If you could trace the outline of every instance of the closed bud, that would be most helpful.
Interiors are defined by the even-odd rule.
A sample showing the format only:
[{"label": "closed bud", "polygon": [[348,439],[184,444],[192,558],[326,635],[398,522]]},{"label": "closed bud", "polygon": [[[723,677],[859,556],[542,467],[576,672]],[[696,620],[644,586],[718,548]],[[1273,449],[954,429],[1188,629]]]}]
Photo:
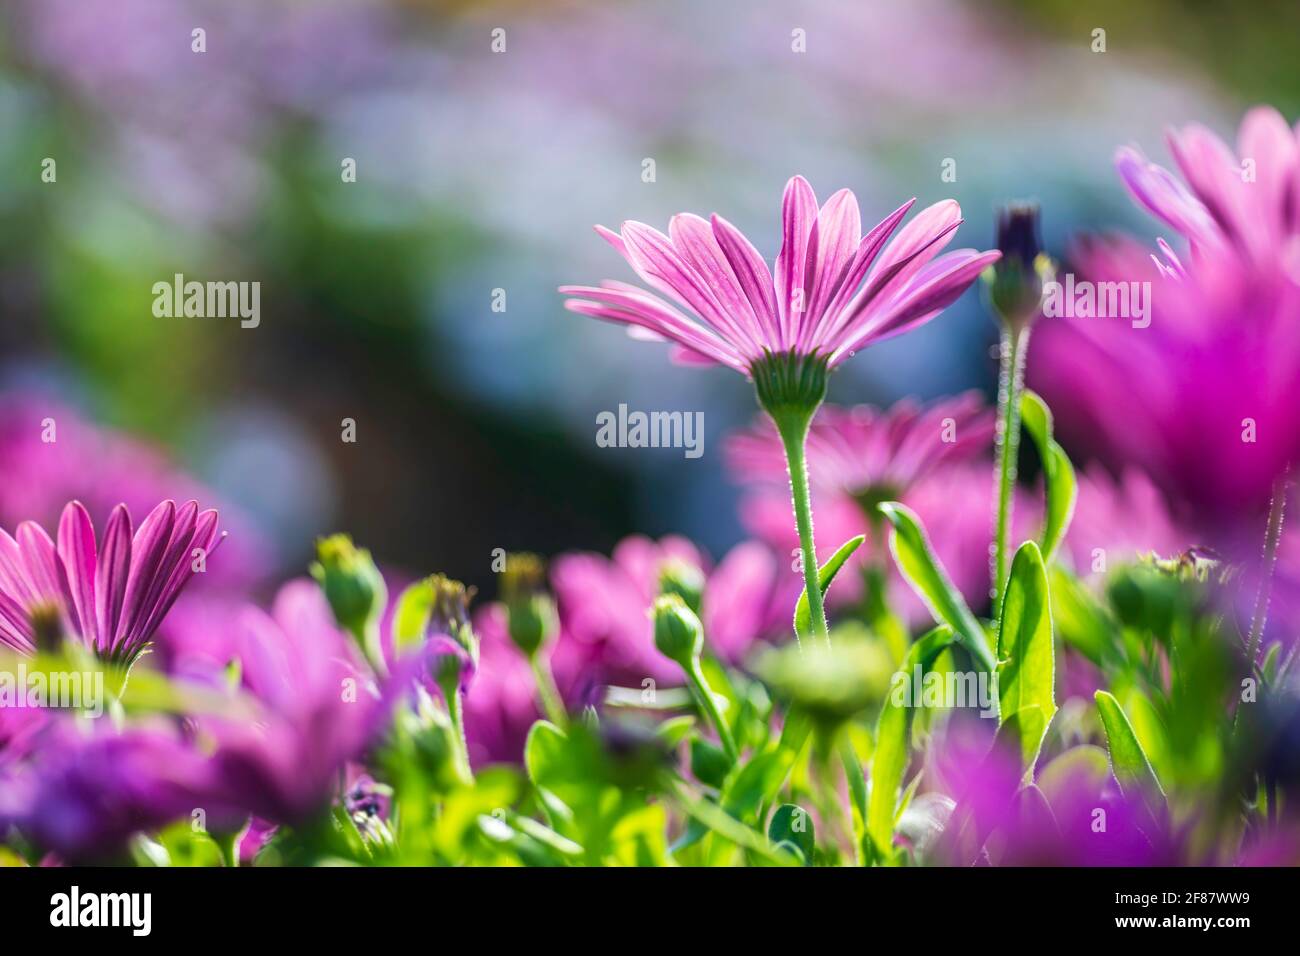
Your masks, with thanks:
[{"label": "closed bud", "polygon": [[479,643],[470,623],[468,607],[475,590],[441,574],[435,574],[428,579],[427,583],[431,590],[431,610],[426,630],[427,640],[425,647],[430,674],[445,695],[452,688],[464,693],[478,670]]},{"label": "closed bud", "polygon": [[530,659],[545,645],[551,642],[558,632],[559,622],[554,602],[545,589],[545,564],[537,555],[525,553],[507,555],[501,583],[501,597],[507,613],[507,629],[512,642]]},{"label": "closed bud", "polygon": [[377,621],[383,611],[387,597],[386,585],[369,552],[355,547],[350,537],[344,534],[335,534],[317,541],[318,560],[311,565],[311,574],[320,585],[340,626],[354,635],[363,635],[372,622]]},{"label": "closed bud", "polygon": [[1054,279],[1054,265],[1043,249],[1039,231],[1040,211],[1036,202],[1021,201],[1008,204],[998,214],[997,245],[1002,257],[985,271],[990,303],[1000,322],[1017,331],[1026,327],[1039,315],[1045,283]]},{"label": "closed bud", "polygon": [[702,625],[698,617],[678,594],[664,594],[655,600],[652,610],[655,644],[659,651],[688,671],[694,668],[696,659],[702,651],[703,642]]},{"label": "closed bud", "polygon": [[674,594],[680,596],[685,604],[697,615],[701,613],[702,599],[705,582],[704,574],[698,567],[679,560],[670,560],[661,567],[659,578],[659,594]]}]

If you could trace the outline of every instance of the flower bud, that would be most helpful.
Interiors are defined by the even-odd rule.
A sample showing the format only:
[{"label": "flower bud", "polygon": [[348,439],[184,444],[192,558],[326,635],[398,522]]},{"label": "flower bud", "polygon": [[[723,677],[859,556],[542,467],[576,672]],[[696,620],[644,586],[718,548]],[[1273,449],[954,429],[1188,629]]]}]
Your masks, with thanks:
[{"label": "flower bud", "polygon": [[660,570],[659,579],[659,594],[675,594],[681,597],[684,603],[697,615],[701,613],[702,599],[706,578],[700,568],[680,560],[671,560],[664,563]]},{"label": "flower bud", "polygon": [[318,560],[311,565],[311,574],[320,585],[340,626],[354,635],[363,635],[368,627],[382,615],[388,594],[384,581],[367,550],[356,548],[348,534],[335,534],[317,541]]},{"label": "flower bud", "polygon": [[656,599],[651,612],[654,623],[654,638],[656,646],[660,652],[689,671],[695,666],[695,661],[701,652],[703,644],[702,625],[698,617],[678,594],[665,594]]},{"label": "flower bud", "polygon": [[1002,258],[986,270],[990,304],[1002,323],[1016,331],[1026,328],[1040,312],[1044,284],[1054,278],[1054,265],[1043,249],[1039,231],[1040,212],[1037,203],[1022,201],[1009,204],[998,213],[997,244]]},{"label": "flower bud", "polygon": [[447,694],[451,687],[464,694],[476,673],[479,657],[479,642],[471,627],[468,608],[475,590],[441,574],[435,574],[426,581],[430,589],[431,607],[426,633],[425,653],[431,675],[441,690]]},{"label": "flower bud", "polygon": [[553,640],[559,629],[559,622],[554,602],[545,589],[545,564],[537,555],[526,553],[508,555],[501,581],[501,597],[507,613],[507,627],[510,638],[525,655],[531,658],[545,645]]}]

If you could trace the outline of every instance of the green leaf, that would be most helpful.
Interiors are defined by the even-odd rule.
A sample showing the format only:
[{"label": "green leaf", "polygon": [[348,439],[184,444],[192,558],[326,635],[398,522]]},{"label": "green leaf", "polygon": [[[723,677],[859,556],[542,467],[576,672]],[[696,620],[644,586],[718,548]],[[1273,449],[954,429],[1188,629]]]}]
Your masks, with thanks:
[{"label": "green leaf", "polygon": [[865,780],[865,774],[850,733],[841,739],[840,751],[851,801],[853,830],[855,850],[859,865],[867,865],[873,855],[869,837],[866,832],[869,796]]},{"label": "green leaf", "polygon": [[1073,467],[1067,455],[1053,437],[1053,419],[1050,410],[1042,398],[1032,391],[1025,389],[1021,399],[1021,421],[1037,447],[1044,473],[1046,496],[1046,514],[1041,539],[1041,548],[1045,562],[1050,563],[1069,526],[1077,496],[1077,485]]},{"label": "green leaf", "polygon": [[1094,695],[1106,734],[1112,771],[1125,797],[1139,800],[1153,818],[1162,819],[1165,809],[1165,794],[1145,752],[1142,748],[1127,717],[1116,698],[1107,692],[1099,690]]},{"label": "green leaf", "polygon": [[1031,704],[1016,711],[1003,719],[995,736],[994,749],[999,749],[1008,754],[1019,753],[1021,757],[1021,767],[1027,781],[1031,778],[1042,739],[1049,724],[1040,705]]},{"label": "green leaf", "polygon": [[[848,559],[865,540],[865,536],[858,535],[844,543],[818,570],[818,580],[821,591],[824,595],[835,577]],[[794,615],[794,632],[801,638],[808,636],[812,631],[811,615],[808,598],[806,587],[798,599]]]},{"label": "green leaf", "polygon": [[[911,725],[915,706],[905,706],[896,700],[896,694],[892,692],[885,698],[877,724],[876,743],[871,765],[871,787],[869,795],[866,826],[878,859],[885,859],[891,855],[898,793],[909,759]],[[933,666],[935,659],[955,639],[952,629],[941,625],[922,637],[910,647],[903,666],[898,673],[907,681],[913,680],[914,670],[919,666],[923,674]]]},{"label": "green leaf", "polygon": [[768,836],[773,844],[791,844],[797,849],[806,863],[811,864],[814,858],[815,842],[814,824],[811,815],[804,809],[794,804],[787,804],[780,805],[773,814],[768,826]]},{"label": "green leaf", "polygon": [[676,747],[689,736],[696,723],[696,716],[688,714],[668,719],[657,725],[655,729],[655,734],[664,744],[666,748],[671,749]]},{"label": "green leaf", "polygon": [[1064,644],[1073,647],[1095,664],[1104,668],[1116,656],[1119,642],[1118,628],[1106,609],[1080,581],[1057,562],[1050,566],[1048,573],[1051,593],[1054,630]]},{"label": "green leaf", "polygon": [[1027,772],[1033,769],[1046,729],[1056,711],[1054,699],[1054,650],[1049,587],[1045,566],[1037,545],[1026,541],[1018,550],[1013,559],[999,620],[998,653],[998,687],[1000,712],[1005,717],[1034,706],[1041,710],[1042,732],[1036,737],[1026,731],[1032,729],[1021,722],[1022,759]]},{"label": "green leaf", "polygon": [[996,663],[985,639],[983,629],[934,554],[919,518],[912,510],[897,502],[886,502],[877,506],[893,526],[890,538],[890,547],[900,571],[929,608],[936,621],[947,624],[961,638],[961,642],[984,670],[993,673]]},{"label": "green leaf", "polygon": [[399,598],[394,615],[392,625],[394,651],[400,654],[405,648],[423,641],[431,613],[434,597],[432,585],[425,579],[405,587]]},{"label": "green leaf", "polygon": [[770,794],[775,794],[787,777],[797,756],[796,752],[781,747],[758,755],[732,773],[725,784],[722,793],[722,807],[738,820],[755,820],[758,811]]},{"label": "green leaf", "polygon": [[721,787],[732,765],[732,761],[721,748],[695,734],[690,740],[690,765],[692,775],[700,782],[716,789]]},{"label": "green leaf", "polygon": [[557,768],[562,761],[567,739],[563,731],[553,724],[544,720],[538,720],[531,727],[527,736],[524,750],[525,766],[530,780],[537,786],[545,786],[554,776]]}]

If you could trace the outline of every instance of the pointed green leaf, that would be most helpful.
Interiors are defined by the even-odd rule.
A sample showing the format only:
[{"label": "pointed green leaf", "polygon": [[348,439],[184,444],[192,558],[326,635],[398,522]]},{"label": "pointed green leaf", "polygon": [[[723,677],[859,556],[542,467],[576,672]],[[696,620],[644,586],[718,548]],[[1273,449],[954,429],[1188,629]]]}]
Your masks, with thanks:
[{"label": "pointed green leaf", "polygon": [[394,650],[399,653],[408,647],[423,641],[432,609],[434,597],[432,585],[425,579],[410,585],[404,589],[398,600],[392,624]]},{"label": "pointed green leaf", "polygon": [[982,667],[991,673],[995,670],[995,662],[984,635],[983,629],[934,554],[919,518],[912,510],[897,502],[886,502],[877,507],[891,523],[890,547],[900,571],[929,608],[936,621],[947,624],[960,637],[960,641]]},{"label": "pointed green leaf", "polygon": [[1046,732],[1048,721],[1039,705],[1031,704],[1003,718],[995,736],[994,748],[1002,750],[1008,754],[1019,753],[1021,760],[1021,768],[1027,781],[1031,778],[1042,739]]},{"label": "pointed green leaf", "polygon": [[[865,536],[858,535],[844,543],[819,569],[818,578],[820,589],[824,595],[835,577],[848,559],[865,540]],[[800,638],[808,636],[812,631],[811,614],[806,587],[798,600],[794,615],[794,631]]]},{"label": "pointed green leaf", "polygon": [[1036,738],[1027,732],[1030,728],[1021,723],[1022,756],[1026,770],[1032,770],[1045,732],[1056,710],[1054,699],[1054,651],[1049,586],[1044,562],[1036,544],[1026,541],[1018,550],[1013,560],[999,620],[998,653],[998,691],[1000,713],[1006,717],[1033,706],[1041,711],[1042,733]]},{"label": "pointed green leaf", "polygon": [[812,817],[806,810],[794,804],[781,804],[773,814],[768,826],[768,837],[774,845],[791,844],[797,849],[806,863],[812,863],[815,846],[815,833]]},{"label": "pointed green leaf", "polygon": [[909,705],[897,692],[896,680],[914,681],[914,670],[920,667],[922,679],[941,652],[954,641],[953,630],[943,625],[926,634],[910,647],[903,666],[895,676],[895,686],[885,700],[877,722],[875,747],[871,764],[871,784],[867,812],[867,830],[879,859],[888,858],[891,852],[898,794],[909,759],[911,725],[917,700]]},{"label": "pointed green leaf", "polygon": [[1116,698],[1107,692],[1099,690],[1094,694],[1107,739],[1112,771],[1125,797],[1140,800],[1151,815],[1157,819],[1163,816],[1165,805],[1165,794],[1148,759],[1139,742],[1128,719]]},{"label": "pointed green leaf", "polygon": [[1046,496],[1046,513],[1041,539],[1041,548],[1045,561],[1050,563],[1069,526],[1077,496],[1077,485],[1073,467],[1067,455],[1053,437],[1053,420],[1050,410],[1042,398],[1032,391],[1026,389],[1021,398],[1021,420],[1036,446],[1042,463]]},{"label": "pointed green leaf", "polygon": [[526,769],[530,780],[538,787],[544,787],[554,776],[557,768],[562,761],[567,739],[563,731],[555,725],[545,720],[538,720],[531,727],[526,739],[524,755]]}]

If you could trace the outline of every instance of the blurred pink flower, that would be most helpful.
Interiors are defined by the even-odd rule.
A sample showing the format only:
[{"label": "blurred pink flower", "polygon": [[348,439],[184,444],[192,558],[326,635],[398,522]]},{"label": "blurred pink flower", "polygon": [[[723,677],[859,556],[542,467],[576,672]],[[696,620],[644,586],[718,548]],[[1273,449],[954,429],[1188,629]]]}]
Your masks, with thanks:
[{"label": "blurred pink flower", "polygon": [[1163,242],[1159,259],[1131,239],[1081,242],[1073,259],[1090,282],[1147,283],[1150,311],[1146,317],[1050,319],[1038,324],[1027,374],[1056,410],[1062,434],[1071,446],[1096,454],[1115,471],[1138,464],[1170,498],[1177,516],[1219,548],[1232,549],[1243,527],[1253,541],[1275,478],[1300,455],[1300,279],[1300,153],[1295,136],[1274,110],[1257,108],[1243,120],[1238,155],[1211,134],[1198,126],[1171,135],[1170,146],[1188,185],[1128,148],[1118,152],[1119,171],[1138,202],[1181,233],[1192,249],[1186,264]]},{"label": "blurred pink flower", "polygon": [[1102,467],[1095,463],[1077,475],[1078,494],[1075,510],[1065,541],[1065,548],[1077,573],[1083,578],[1091,574],[1099,556],[1104,559],[1103,571],[1115,564],[1132,561],[1141,555],[1153,552],[1160,557],[1170,557],[1183,552],[1196,543],[1194,535],[1175,521],[1160,491],[1143,472],[1134,468],[1125,469],[1119,480],[1113,477]]},{"label": "blurred pink flower", "polygon": [[195,571],[196,551],[209,558],[219,540],[216,510],[199,511],[195,500],[178,507],[170,499],[156,506],[133,534],[130,513],[124,504],[114,508],[98,546],[92,521],[79,501],[65,506],[55,541],[34,521],[20,524],[14,538],[0,528],[0,642],[25,653],[37,649],[33,615],[47,608],[56,612],[62,632],[83,642],[104,659],[128,665],[138,657]]},{"label": "blurred pink flower", "polygon": [[1198,123],[1168,133],[1167,143],[1185,183],[1161,166],[1150,162],[1135,148],[1123,147],[1116,154],[1116,167],[1136,202],[1175,230],[1190,244],[1195,266],[1207,260],[1228,256],[1265,269],[1300,267],[1300,126],[1292,130],[1277,110],[1262,105],[1247,112],[1239,129],[1236,151]]},{"label": "blurred pink flower", "polygon": [[[687,539],[670,535],[657,541],[638,535],[621,540],[609,558],[593,553],[572,553],[559,556],[552,562],[551,579],[557,600],[563,633],[554,650],[554,665],[560,686],[568,696],[595,683],[627,682],[636,687],[647,677],[663,683],[682,683],[681,669],[656,650],[648,610],[659,592],[660,573],[676,563],[705,575],[701,611],[706,650],[731,663],[743,659],[754,643],[789,622],[803,579],[793,573],[783,576],[776,556],[758,542],[744,542],[732,549],[714,568]],[[789,577],[789,592],[782,577]]]},{"label": "blurred pink flower", "polygon": [[[474,616],[474,630],[480,642],[477,678],[464,699],[464,714],[467,743],[472,764],[476,767],[495,762],[521,762],[527,733],[533,723],[542,716],[536,697],[534,678],[529,663],[507,635],[505,608],[499,603],[490,603],[480,608]],[[567,640],[562,634],[557,640],[557,646]]]},{"label": "blurred pink flower", "polygon": [[[847,539],[863,533],[869,541],[851,561],[851,567],[887,563],[891,574],[890,597],[897,610],[914,624],[929,621],[929,612],[897,574],[886,551],[882,524],[871,511],[880,501],[901,500],[918,512],[949,575],[976,608],[988,601],[988,548],[991,538],[991,458],[994,414],[974,392],[924,405],[905,399],[886,410],[824,406],[810,429],[807,452],[816,528],[827,545],[822,560]],[[729,437],[726,448],[727,462],[734,478],[748,486],[741,502],[741,518],[747,529],[782,554],[791,554],[799,542],[789,518],[790,496],[779,437],[770,424],[761,419],[754,427]],[[841,606],[862,599],[860,575],[841,575],[826,596],[831,604]],[[1021,507],[1016,525],[1028,523]]]},{"label": "blurred pink flower", "polygon": [[14,524],[30,519],[52,527],[68,500],[82,501],[93,520],[105,520],[114,506],[123,502],[131,512],[142,515],[163,499],[214,501],[223,515],[223,527],[229,533],[222,546],[222,560],[214,563],[194,585],[241,587],[259,579],[267,572],[270,560],[266,542],[247,517],[169,461],[160,450],[132,436],[93,424],[59,400],[35,392],[0,394],[0,460],[6,464],[0,484],[0,524]]},{"label": "blurred pink flower", "polygon": [[675,357],[689,363],[720,363],[746,374],[768,354],[820,355],[834,368],[857,350],[929,321],[957,298],[999,253],[960,250],[935,258],[961,223],[958,203],[946,200],[922,211],[887,244],[914,201],[908,201],[862,237],[857,197],[847,188],[836,192],[820,209],[810,184],[797,175],[787,184],[782,205],[782,243],[773,274],[752,244],[736,228],[716,214],[709,221],[685,212],[672,218],[668,236],[635,220],[624,223],[619,234],[598,226],[598,231],[653,289],[695,313],[700,319],[689,318],[662,297],[623,282],[608,281],[599,287],[562,286],[567,308],[578,313],[628,325],[640,336],[676,342]]}]

